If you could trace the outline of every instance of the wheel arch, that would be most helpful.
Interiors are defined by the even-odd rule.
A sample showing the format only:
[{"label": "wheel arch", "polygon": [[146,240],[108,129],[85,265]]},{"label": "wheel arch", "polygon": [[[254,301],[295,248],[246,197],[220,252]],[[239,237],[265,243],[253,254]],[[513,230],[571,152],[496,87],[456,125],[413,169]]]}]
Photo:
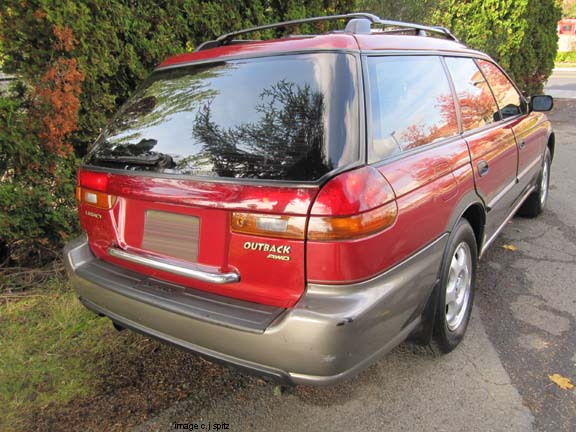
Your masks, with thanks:
[{"label": "wheel arch", "polygon": [[449,220],[446,227],[446,232],[451,233],[462,218],[466,219],[473,229],[476,240],[477,248],[479,256],[484,242],[484,238],[487,215],[486,208],[480,197],[478,195],[474,189],[465,195],[455,207]]},{"label": "wheel arch", "polygon": [[[452,217],[450,219],[446,230],[451,233],[461,219],[465,219],[472,227],[476,239],[478,258],[482,249],[486,219],[486,212],[483,204],[475,193],[464,199],[457,205]],[[446,258],[446,252],[445,250],[438,272],[439,272],[438,279],[423,310],[421,324],[409,338],[414,343],[421,345],[428,345],[432,339],[433,333],[433,328],[437,311],[436,305],[440,287],[439,277],[443,263]]]},{"label": "wheel arch", "polygon": [[481,203],[474,203],[469,206],[462,214],[461,219],[466,219],[469,223],[473,230],[475,235],[478,254],[479,256],[482,249],[486,219],[486,213],[484,207]]}]

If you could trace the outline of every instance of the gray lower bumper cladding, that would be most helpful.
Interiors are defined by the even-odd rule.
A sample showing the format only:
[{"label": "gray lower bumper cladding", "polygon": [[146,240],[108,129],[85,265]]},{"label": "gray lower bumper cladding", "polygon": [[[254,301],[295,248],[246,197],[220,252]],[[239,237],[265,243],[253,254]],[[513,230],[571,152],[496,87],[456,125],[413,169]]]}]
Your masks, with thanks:
[{"label": "gray lower bumper cladding", "polygon": [[446,240],[444,235],[398,266],[370,280],[350,285],[308,285],[305,293],[294,307],[285,309],[228,298],[158,280],[100,260],[91,253],[86,236],[81,236],[65,248],[65,263],[72,284],[84,306],[125,327],[192,351],[209,358],[288,384],[333,384],[356,373],[404,340],[420,322],[420,314],[434,286]]}]

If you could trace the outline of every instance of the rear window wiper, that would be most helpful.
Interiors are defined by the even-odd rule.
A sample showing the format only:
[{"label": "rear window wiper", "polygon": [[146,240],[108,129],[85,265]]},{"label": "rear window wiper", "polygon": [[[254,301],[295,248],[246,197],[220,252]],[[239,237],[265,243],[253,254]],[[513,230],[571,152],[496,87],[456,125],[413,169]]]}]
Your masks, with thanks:
[{"label": "rear window wiper", "polygon": [[167,168],[173,168],[175,164],[171,156],[166,154],[156,152],[138,156],[98,156],[96,159],[101,162],[107,163],[124,164],[143,166]]}]

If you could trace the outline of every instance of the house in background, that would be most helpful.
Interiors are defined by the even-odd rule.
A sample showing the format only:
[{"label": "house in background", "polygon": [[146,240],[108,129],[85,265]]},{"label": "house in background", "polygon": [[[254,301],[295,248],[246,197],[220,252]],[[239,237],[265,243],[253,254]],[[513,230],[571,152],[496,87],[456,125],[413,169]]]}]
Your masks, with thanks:
[{"label": "house in background", "polygon": [[563,19],[558,22],[558,52],[565,52],[576,51],[576,19]]}]

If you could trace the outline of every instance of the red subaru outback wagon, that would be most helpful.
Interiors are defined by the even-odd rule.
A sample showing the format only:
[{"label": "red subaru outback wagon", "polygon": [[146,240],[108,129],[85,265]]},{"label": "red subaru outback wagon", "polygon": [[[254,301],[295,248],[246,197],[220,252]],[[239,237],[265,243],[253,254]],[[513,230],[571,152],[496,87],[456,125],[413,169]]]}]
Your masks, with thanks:
[{"label": "red subaru outback wagon", "polygon": [[[212,358],[285,383],[330,384],[349,377],[409,337],[449,353],[462,340],[472,309],[476,263],[506,223],[519,210],[526,216],[537,216],[546,204],[550,168],[555,142],[550,123],[542,112],[552,108],[552,98],[538,95],[526,100],[499,66],[487,55],[464,47],[447,29],[383,20],[371,14],[351,14],[275,24],[228,34],[200,46],[196,51],[168,59],[157,68],[116,115],[86,157],[78,175],[79,215],[85,234],[68,245],[65,251],[68,273],[82,303],[94,312],[109,317],[114,323]],[[348,20],[345,30],[320,35],[289,37],[269,41],[237,40],[238,35],[271,28],[338,19]]]}]

